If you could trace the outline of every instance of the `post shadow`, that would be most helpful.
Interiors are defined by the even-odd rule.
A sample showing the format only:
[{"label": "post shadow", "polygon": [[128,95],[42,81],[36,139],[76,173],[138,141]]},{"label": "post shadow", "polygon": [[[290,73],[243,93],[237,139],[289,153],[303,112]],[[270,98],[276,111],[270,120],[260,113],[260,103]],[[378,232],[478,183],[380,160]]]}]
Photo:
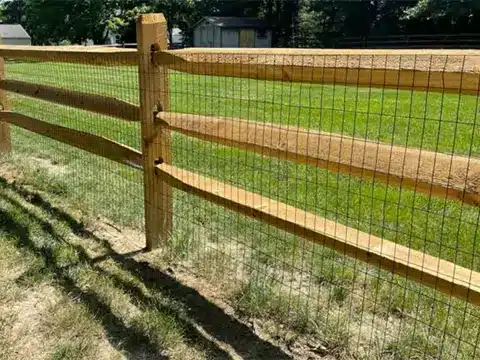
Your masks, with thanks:
[{"label": "post shadow", "polygon": [[[40,208],[54,218],[67,224],[71,231],[78,236],[92,239],[103,245],[108,252],[105,256],[95,259],[90,259],[83,248],[77,249],[81,261],[87,261],[97,270],[101,269],[94,264],[111,257],[120,267],[134,275],[144,283],[147,288],[164,294],[183,306],[185,315],[190,321],[176,313],[176,317],[186,329],[190,341],[199,341],[216,358],[229,358],[228,354],[215,344],[213,348],[209,340],[199,333],[192,323],[196,323],[214,338],[231,346],[237,354],[246,359],[291,359],[292,357],[281,349],[267,341],[260,338],[246,325],[235,318],[227,314],[219,307],[201,295],[197,290],[181,283],[169,274],[159,269],[152,267],[148,262],[135,260],[129,254],[123,255],[115,252],[108,241],[100,238],[85,228],[84,224],[78,221],[68,213],[54,206],[39,194],[28,190],[15,184],[8,184],[4,179],[0,178],[0,186],[7,187],[13,190],[30,203]],[[141,304],[148,304],[151,299],[146,298],[140,291],[112,274],[108,274],[114,283],[129,293]],[[37,217],[37,221],[41,221],[46,231],[55,233],[53,227]],[[92,294],[85,294],[86,300],[93,302],[90,298]],[[134,337],[142,335],[133,333]],[[69,287],[73,285],[65,282]],[[17,207],[22,205],[17,202]]]},{"label": "post shadow", "polygon": [[[122,319],[113,314],[109,306],[102,301],[93,291],[81,289],[67,273],[68,268],[61,268],[55,263],[55,259],[51,249],[37,247],[32,240],[29,229],[17,221],[7,212],[0,208],[0,229],[3,229],[16,238],[18,246],[37,256],[45,259],[45,265],[54,277],[57,284],[62,288],[63,292],[80,301],[84,304],[90,313],[94,314],[96,318],[100,320],[105,330],[108,340],[112,346],[119,350],[127,352],[130,357],[134,357],[142,350],[154,355],[159,359],[168,359],[168,355],[162,354],[163,349],[159,349],[151,342],[149,338],[134,328],[126,326]],[[45,230],[51,227],[41,225]],[[10,202],[11,199],[6,199]],[[27,210],[22,207],[22,210]]]}]

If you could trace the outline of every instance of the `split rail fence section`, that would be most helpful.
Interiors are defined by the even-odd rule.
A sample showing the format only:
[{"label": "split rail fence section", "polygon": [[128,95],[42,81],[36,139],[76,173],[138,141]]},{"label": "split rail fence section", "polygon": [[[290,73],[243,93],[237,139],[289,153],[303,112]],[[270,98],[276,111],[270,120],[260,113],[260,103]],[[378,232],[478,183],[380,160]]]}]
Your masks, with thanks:
[{"label": "split rail fence section", "polygon": [[[170,112],[169,100],[169,70],[195,74],[247,78],[272,81],[351,85],[359,87],[374,87],[461,94],[478,94],[479,76],[465,70],[465,64],[448,63],[440,69],[417,70],[417,64],[390,65],[380,60],[387,56],[400,57],[413,51],[262,49],[199,49],[167,50],[166,23],[162,14],[141,15],[137,24],[137,50],[96,47],[44,47],[0,46],[0,57],[7,59],[84,63],[99,66],[139,66],[140,106],[113,98],[3,78],[3,61],[1,70],[0,93],[3,109],[0,114],[0,151],[10,151],[10,125],[14,125],[137,169],[144,172],[146,241],[148,249],[159,248],[172,231],[172,188],[176,188],[347,255],[480,306],[480,274],[450,262],[335,222],[286,204],[174,166],[171,157],[171,132],[302,164],[325,169],[329,171],[382,182],[392,186],[412,188],[432,196],[446,197],[477,206],[480,202],[479,188],[474,185],[480,170],[480,159],[470,158],[387,144],[377,143],[294,127],[235,119]],[[9,110],[5,92],[12,92],[31,97],[131,121],[141,121],[142,152],[103,137],[38,120]],[[435,50],[412,52],[417,57],[436,55]],[[464,56],[470,53],[457,51],[455,55]]]}]

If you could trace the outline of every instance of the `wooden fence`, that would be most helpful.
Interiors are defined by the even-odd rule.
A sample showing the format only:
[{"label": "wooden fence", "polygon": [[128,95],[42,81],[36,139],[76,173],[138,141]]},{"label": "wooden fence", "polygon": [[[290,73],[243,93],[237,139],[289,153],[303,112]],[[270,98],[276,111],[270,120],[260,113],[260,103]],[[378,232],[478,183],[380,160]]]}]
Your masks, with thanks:
[{"label": "wooden fence", "polygon": [[[10,123],[20,127],[132,167],[144,171],[146,243],[149,249],[159,247],[172,232],[172,187],[176,188],[355,258],[480,306],[480,273],[321,217],[286,204],[173,166],[171,156],[171,132],[178,132],[188,136],[299,163],[421,191],[432,196],[448,197],[477,206],[480,202],[480,191],[476,183],[480,168],[480,159],[476,159],[378,143],[295,127],[260,123],[242,120],[170,112],[168,70],[174,70],[195,74],[228,76],[281,81],[349,85],[478,95],[479,79],[471,51],[331,50],[266,49],[203,49],[167,50],[166,23],[162,14],[141,15],[137,24],[137,50],[100,47],[70,47],[0,46],[1,58],[90,64],[105,66],[137,66],[139,71],[140,106],[113,98],[6,79],[1,66],[0,96],[3,106],[0,116],[0,151],[10,151]],[[122,119],[141,122],[142,152],[106,138],[41,121],[9,110],[4,92],[12,92]],[[444,57],[446,62],[431,62],[432,57]]]},{"label": "wooden fence", "polygon": [[473,33],[457,33],[453,34],[415,34],[380,36],[350,37],[337,36],[337,38],[330,41],[331,46],[338,48],[388,48],[392,49],[417,48],[439,48],[446,49],[450,48],[455,49],[476,49],[480,48],[480,35]]}]

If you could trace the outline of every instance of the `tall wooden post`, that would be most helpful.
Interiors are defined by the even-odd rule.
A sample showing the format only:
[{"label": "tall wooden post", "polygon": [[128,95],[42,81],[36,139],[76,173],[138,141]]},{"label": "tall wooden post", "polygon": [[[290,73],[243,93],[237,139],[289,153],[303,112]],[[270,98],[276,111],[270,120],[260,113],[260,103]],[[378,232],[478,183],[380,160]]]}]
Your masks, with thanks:
[{"label": "tall wooden post", "polygon": [[171,139],[169,130],[154,125],[156,111],[168,111],[170,103],[169,92],[168,69],[164,67],[154,65],[152,52],[167,49],[167,23],[163,14],[143,14],[137,20],[137,44],[139,56],[140,113],[141,117],[141,128],[144,174],[145,212],[145,222],[147,249],[154,249],[160,246],[171,233],[172,225],[172,191],[170,186],[155,179],[155,163],[162,162],[171,163]]},{"label": "tall wooden post", "polygon": [[[0,153],[6,153],[10,152],[12,147],[11,144],[11,135],[10,124],[4,122],[0,122]],[[0,103],[2,107],[2,110],[8,110],[9,106],[5,91],[0,89]],[[5,79],[5,63],[3,58],[0,58],[0,79]]]}]

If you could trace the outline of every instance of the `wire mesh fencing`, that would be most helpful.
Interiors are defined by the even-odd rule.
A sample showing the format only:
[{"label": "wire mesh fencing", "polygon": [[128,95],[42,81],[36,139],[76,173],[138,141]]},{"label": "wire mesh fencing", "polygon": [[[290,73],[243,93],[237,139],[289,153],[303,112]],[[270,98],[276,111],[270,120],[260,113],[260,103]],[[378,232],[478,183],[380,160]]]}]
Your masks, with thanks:
[{"label": "wire mesh fencing", "polygon": [[[55,125],[107,138],[140,150],[140,123],[128,122],[110,116],[79,109],[68,105],[68,96],[78,93],[78,103],[86,103],[85,96],[97,96],[94,102],[109,98],[114,98],[138,105],[138,71],[136,66],[116,66],[116,61],[101,66],[93,65],[87,56],[80,53],[76,63],[68,63],[66,58],[57,57],[58,61],[18,60],[6,60],[6,80],[10,82],[12,91],[7,94],[11,111]],[[65,197],[76,207],[84,210],[90,215],[101,216],[123,225],[131,225],[143,229],[143,205],[142,172],[78,149],[69,145],[15,126],[12,129],[12,157],[17,167],[21,167],[22,177],[42,190],[53,192]],[[49,93],[51,101],[42,100],[42,94]],[[26,88],[22,83],[32,84],[32,90]],[[64,134],[56,133],[61,138]],[[61,104],[64,98],[65,105]]]},{"label": "wire mesh fencing", "polygon": [[[161,214],[171,215],[174,223],[160,239],[160,247],[171,261],[208,280],[222,298],[232,304],[239,315],[271,337],[289,343],[292,354],[299,357],[310,355],[343,359],[479,359],[480,280],[478,254],[479,155],[478,102],[480,57],[471,52],[426,51],[270,50],[202,50],[152,51],[135,59],[146,66],[139,72],[138,66],[96,66],[86,59],[81,63],[7,61],[6,79],[31,83],[100,96],[88,106],[104,108],[94,113],[39,99],[36,92],[28,96],[16,94],[9,96],[12,111],[53,124],[107,138],[139,150],[151,141],[162,154],[151,159],[156,172],[154,180],[164,201],[153,201],[154,193],[144,192],[145,181],[141,171],[79,150],[23,129],[13,128],[13,158],[24,174],[38,188],[65,196],[75,207],[122,225],[144,229],[144,199]],[[148,138],[138,122],[128,122],[105,116],[105,98],[114,98],[147,110],[153,136]],[[297,338],[307,338],[307,351],[294,343]],[[155,101],[147,107],[138,100],[152,95]],[[79,103],[85,108],[87,95]],[[157,220],[165,226],[165,217]]]},{"label": "wire mesh fencing", "polygon": [[[158,115],[173,128],[172,163],[160,172],[174,187],[174,224],[169,249],[174,259],[213,282],[244,317],[262,319],[271,333],[288,338],[287,328],[319,338],[316,348],[322,355],[337,358],[394,359],[472,359],[478,357],[479,315],[474,293],[478,283],[478,199],[475,185],[478,166],[478,56],[443,52],[389,52],[367,53],[289,50],[190,50],[171,52],[177,55],[168,66],[179,71],[170,73],[171,112]],[[463,275],[464,291],[441,282]]]}]

